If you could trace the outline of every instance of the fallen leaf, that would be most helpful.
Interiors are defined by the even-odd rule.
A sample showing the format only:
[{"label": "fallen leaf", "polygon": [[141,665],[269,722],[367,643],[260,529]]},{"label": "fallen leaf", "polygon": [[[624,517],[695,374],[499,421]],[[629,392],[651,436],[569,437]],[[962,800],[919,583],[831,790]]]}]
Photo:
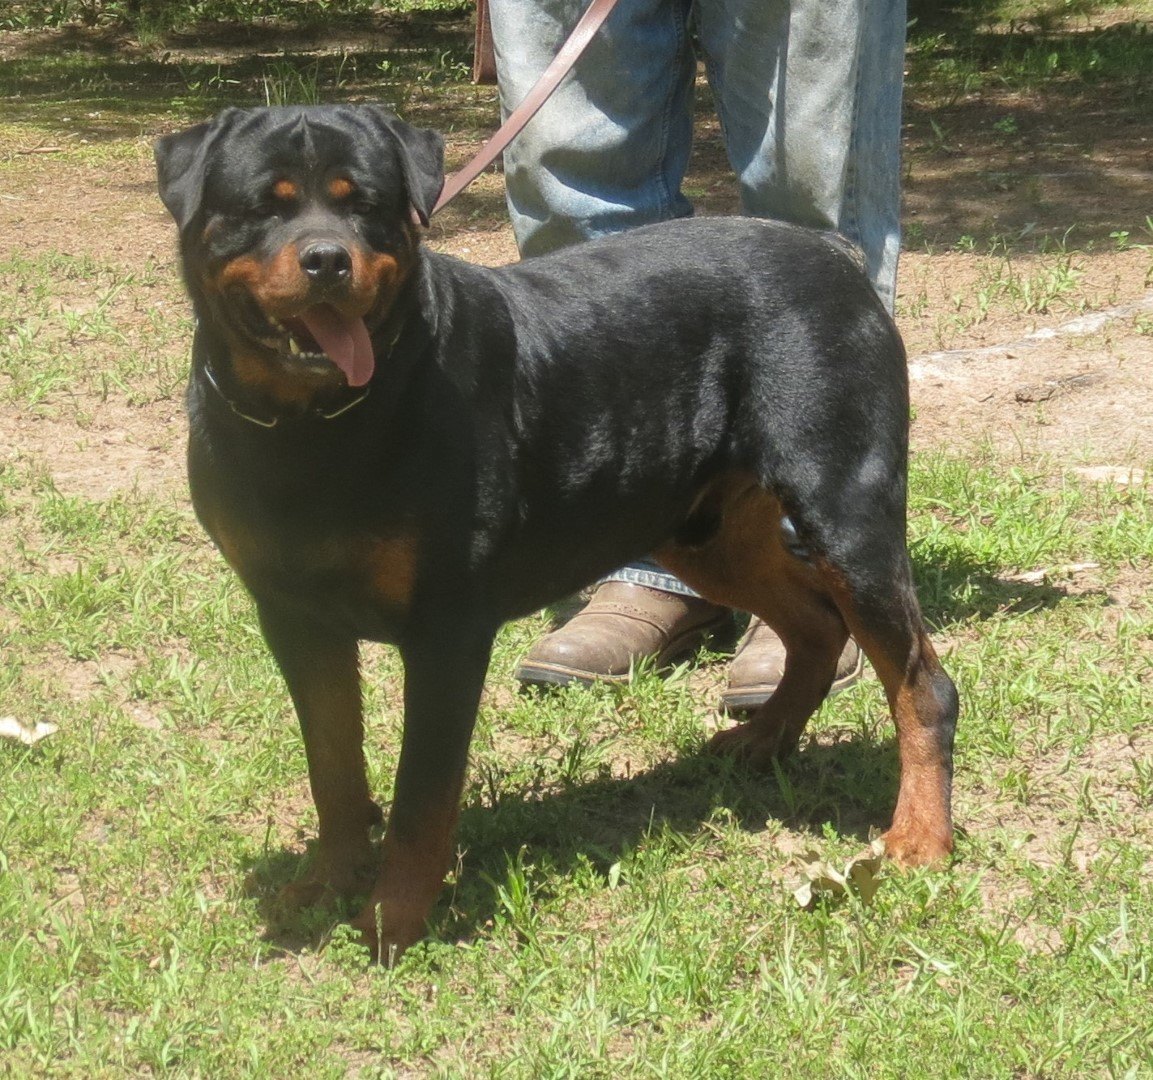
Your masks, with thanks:
[{"label": "fallen leaf", "polygon": [[1,717],[0,722],[0,738],[19,742],[27,746],[31,746],[43,739],[55,733],[58,729],[57,725],[40,721],[32,728],[27,727],[14,717]]},{"label": "fallen leaf", "polygon": [[853,887],[864,904],[871,903],[880,885],[879,871],[881,864],[881,856],[877,855],[870,857],[860,857],[851,861],[847,868],[847,875]]},{"label": "fallen leaf", "polygon": [[871,903],[880,884],[879,874],[884,850],[883,841],[874,838],[866,852],[849,859],[842,872],[821,858],[817,852],[809,851],[801,859],[801,868],[807,880],[793,890],[793,896],[802,909],[811,910],[821,898],[838,898],[849,894],[856,895],[864,905]]},{"label": "fallen leaf", "polygon": [[1096,562],[1077,562],[1059,565],[1051,568],[1045,568],[1004,575],[1004,580],[1017,583],[1028,584],[1039,584],[1051,577],[1069,576],[1079,574],[1091,570],[1099,569],[1100,564]]}]

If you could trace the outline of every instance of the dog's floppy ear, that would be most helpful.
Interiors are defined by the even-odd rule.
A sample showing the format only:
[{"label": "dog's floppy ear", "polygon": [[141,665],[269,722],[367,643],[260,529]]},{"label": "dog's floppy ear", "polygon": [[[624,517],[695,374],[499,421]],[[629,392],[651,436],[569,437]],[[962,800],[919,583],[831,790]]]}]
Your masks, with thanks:
[{"label": "dog's floppy ear", "polygon": [[430,129],[418,128],[408,124],[383,109],[377,109],[378,118],[400,147],[403,174],[411,203],[422,225],[428,225],[431,212],[444,185],[444,142],[440,134]]},{"label": "dog's floppy ear", "polygon": [[160,198],[183,231],[193,218],[200,206],[205,178],[205,165],[209,148],[216,142],[224,128],[229,109],[216,118],[180,132],[161,137],[154,145]]}]

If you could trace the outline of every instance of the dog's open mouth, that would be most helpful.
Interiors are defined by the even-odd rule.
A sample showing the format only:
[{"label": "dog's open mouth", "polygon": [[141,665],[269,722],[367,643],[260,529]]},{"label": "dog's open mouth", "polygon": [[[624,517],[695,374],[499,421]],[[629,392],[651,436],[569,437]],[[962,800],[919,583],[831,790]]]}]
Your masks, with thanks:
[{"label": "dog's open mouth", "polygon": [[276,348],[291,362],[313,367],[329,362],[339,368],[350,386],[359,387],[369,383],[374,371],[374,357],[371,339],[363,319],[345,316],[328,304],[320,304],[307,309],[294,317],[268,320],[278,337]]}]

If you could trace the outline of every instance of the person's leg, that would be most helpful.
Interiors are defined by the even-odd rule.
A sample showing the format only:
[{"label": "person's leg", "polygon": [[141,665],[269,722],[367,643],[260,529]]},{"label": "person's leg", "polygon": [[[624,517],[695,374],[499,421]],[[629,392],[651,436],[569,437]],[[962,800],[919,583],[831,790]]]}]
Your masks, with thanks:
[{"label": "person's leg", "polygon": [[[508,208],[522,257],[529,257],[589,238],[693,212],[680,187],[691,147],[694,58],[688,30],[689,0],[633,0],[616,8],[566,79],[503,154]],[[586,7],[586,0],[491,0],[490,7],[502,111],[506,114],[522,100],[557,53]]]},{"label": "person's leg", "polygon": [[[728,155],[739,181],[744,212],[839,231],[860,247],[874,288],[892,312],[899,245],[899,151],[905,32],[905,0],[701,0],[697,9],[700,41],[723,128]],[[775,632],[754,618],[732,662],[722,702],[732,712],[755,710],[773,694],[783,675],[785,650]],[[841,655],[832,693],[855,683],[861,671],[861,652],[850,638]]]},{"label": "person's leg", "polygon": [[890,312],[893,306],[900,226],[900,123],[906,21],[905,0],[699,0],[699,37],[732,165],[738,178],[745,213],[838,230],[861,248],[871,280]]},{"label": "person's leg", "polygon": [[[689,37],[689,0],[632,0],[618,6],[569,76],[504,154],[508,209],[523,258],[593,237],[692,213],[681,187],[691,145],[693,87],[696,63]],[[708,603],[654,563],[642,561],[610,575],[583,610],[559,630],[539,641],[517,667],[516,678],[525,683],[550,685],[626,678],[633,664],[647,657],[659,665],[697,647],[712,630],[728,623],[728,611]],[[502,110],[507,114],[528,92],[564,42],[586,6],[584,0],[490,0]]]}]

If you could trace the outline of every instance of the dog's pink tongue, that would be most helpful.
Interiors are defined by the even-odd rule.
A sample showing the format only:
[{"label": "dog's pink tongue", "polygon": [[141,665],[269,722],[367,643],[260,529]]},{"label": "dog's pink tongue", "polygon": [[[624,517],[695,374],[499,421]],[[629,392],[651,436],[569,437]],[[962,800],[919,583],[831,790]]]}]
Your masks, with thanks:
[{"label": "dog's pink tongue", "polygon": [[329,359],[343,371],[350,386],[359,387],[368,383],[374,373],[374,357],[370,337],[362,319],[345,317],[329,305],[321,304],[304,311],[299,317]]}]

